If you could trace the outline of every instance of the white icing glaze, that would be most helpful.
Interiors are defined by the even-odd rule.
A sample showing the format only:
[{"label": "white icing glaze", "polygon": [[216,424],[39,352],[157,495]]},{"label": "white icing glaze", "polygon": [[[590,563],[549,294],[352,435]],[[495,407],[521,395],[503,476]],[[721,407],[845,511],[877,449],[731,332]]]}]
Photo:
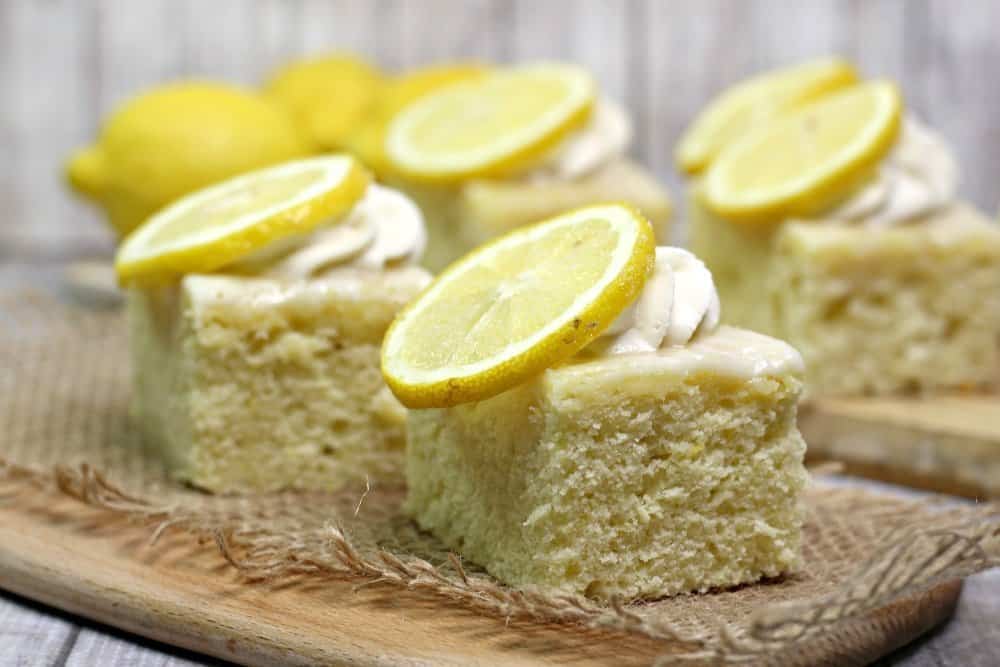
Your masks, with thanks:
[{"label": "white icing glaze", "polygon": [[361,267],[349,266],[309,280],[275,280],[268,276],[250,276],[227,274],[193,274],[183,277],[183,289],[189,297],[194,316],[200,320],[207,311],[218,308],[230,309],[236,312],[245,312],[247,308],[296,308],[309,313],[327,309],[332,301],[356,301],[364,298],[374,284],[388,291],[422,289],[432,280],[429,273],[417,266],[405,266],[388,270],[376,277]]},{"label": "white icing glaze", "polygon": [[744,380],[765,376],[801,375],[804,371],[803,360],[798,351],[783,341],[747,330],[728,326],[720,326],[715,331],[696,338],[686,345],[664,348],[643,354],[588,357],[580,357],[579,363],[566,368],[579,373],[594,372],[604,374],[615,371],[629,377],[637,371],[667,373],[680,377],[703,372],[708,372]]}]

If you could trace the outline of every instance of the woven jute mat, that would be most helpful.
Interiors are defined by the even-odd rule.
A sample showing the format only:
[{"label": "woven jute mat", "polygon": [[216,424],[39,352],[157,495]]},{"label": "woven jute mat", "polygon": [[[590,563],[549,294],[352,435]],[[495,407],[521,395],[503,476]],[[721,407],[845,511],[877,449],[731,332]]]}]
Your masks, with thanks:
[{"label": "woven jute mat", "polygon": [[803,571],[773,581],[702,595],[679,596],[645,604],[597,603],[586,599],[507,588],[452,554],[414,525],[399,509],[406,489],[381,486],[376,479],[364,487],[323,494],[277,494],[242,498],[210,496],[173,484],[155,458],[145,453],[128,413],[129,387],[126,332],[120,311],[96,312],[59,302],[50,296],[10,293],[0,296],[0,503],[5,496],[58,491],[90,506],[129,517],[148,526],[152,540],[168,531],[213,543],[248,584],[291,578],[336,579],[419,591],[485,615],[530,623],[596,627],[662,640],[670,648],[662,662],[689,660],[733,663],[816,664],[817,638],[838,644],[841,656],[892,630],[870,620],[872,613],[899,599],[1000,564],[1000,507],[933,500],[905,500],[815,481],[807,493]]}]

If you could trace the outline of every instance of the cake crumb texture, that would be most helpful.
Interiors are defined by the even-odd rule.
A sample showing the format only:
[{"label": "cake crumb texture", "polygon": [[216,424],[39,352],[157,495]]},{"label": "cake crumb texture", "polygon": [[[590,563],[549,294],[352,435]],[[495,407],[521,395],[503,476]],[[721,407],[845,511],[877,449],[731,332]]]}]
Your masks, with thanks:
[{"label": "cake crumb texture", "polygon": [[792,571],[799,566],[803,511],[798,498],[808,478],[802,463],[805,447],[796,427],[796,406],[801,384],[794,376],[735,379],[707,373],[663,379],[656,392],[630,390],[628,383],[588,382],[586,372],[571,382],[560,382],[557,374],[572,372],[572,367],[547,371],[538,380],[482,402],[443,409],[410,411],[406,474],[410,486],[406,507],[422,527],[432,532],[464,556],[508,584],[583,594],[593,597],[651,598],[746,583]]}]

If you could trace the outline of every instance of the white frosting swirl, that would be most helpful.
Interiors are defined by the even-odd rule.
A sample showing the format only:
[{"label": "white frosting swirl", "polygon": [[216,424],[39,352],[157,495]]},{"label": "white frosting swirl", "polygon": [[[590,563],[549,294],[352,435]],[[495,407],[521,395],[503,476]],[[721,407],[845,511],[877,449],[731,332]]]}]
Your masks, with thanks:
[{"label": "white frosting swirl", "polygon": [[427,242],[426,232],[421,212],[410,199],[396,190],[372,184],[346,218],[330,221],[311,233],[280,240],[225,268],[239,273],[295,279],[315,277],[333,268],[349,266],[373,269],[381,269],[391,266],[416,264],[421,258]]},{"label": "white frosting swirl", "polygon": [[547,154],[540,164],[535,165],[523,176],[529,180],[572,180],[588,174],[625,154],[632,140],[633,132],[631,120],[622,107],[609,99],[601,98],[595,104],[588,122],[580,129],[572,133]]},{"label": "white frosting swirl", "polygon": [[595,343],[595,352],[606,354],[626,354],[651,352],[664,347],[685,345],[698,336],[712,332],[719,326],[720,302],[711,273],[695,255],[681,248],[660,246],[656,250],[655,268],[636,301],[625,310]]},{"label": "white frosting swirl", "polygon": [[956,160],[944,139],[910,115],[905,118],[896,145],[880,165],[875,180],[862,188],[832,211],[822,216],[825,220],[841,222],[862,222],[867,226],[883,227],[901,224],[921,219],[949,205],[955,200],[958,183],[958,168]]}]

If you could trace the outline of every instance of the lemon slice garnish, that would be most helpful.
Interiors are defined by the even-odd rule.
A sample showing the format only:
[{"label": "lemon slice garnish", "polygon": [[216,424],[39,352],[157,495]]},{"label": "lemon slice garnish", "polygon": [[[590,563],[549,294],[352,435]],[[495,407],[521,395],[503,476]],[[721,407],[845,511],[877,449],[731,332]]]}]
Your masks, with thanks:
[{"label": "lemon slice garnish", "polygon": [[417,300],[399,314],[384,338],[381,370],[391,390],[404,405],[413,408],[442,407],[489,398],[574,355],[597,337],[639,295],[656,259],[653,228],[641,215],[623,204],[605,204],[579,209],[512,232],[477,249],[445,270]]},{"label": "lemon slice garnish", "polygon": [[896,86],[889,82],[875,81],[846,89],[772,121],[723,151],[711,165],[705,176],[701,194],[705,204],[717,214],[732,221],[752,223],[780,217],[814,215],[859,185],[892,147],[900,127],[903,103]]},{"label": "lemon slice garnish", "polygon": [[186,273],[210,272],[233,262],[285,237],[305,233],[348,212],[363,195],[371,180],[369,173],[353,158],[345,155],[302,160],[248,173],[184,197],[155,214],[123,242],[116,257],[116,270],[122,284],[163,282]]},{"label": "lemon slice garnish", "polygon": [[585,123],[593,106],[596,90],[592,77],[581,67],[556,64],[541,64],[504,70],[473,81],[451,85],[421,98],[398,113],[387,129],[386,153],[393,167],[403,174],[417,180],[444,182],[479,176],[493,176],[511,172],[539,158],[568,134]]},{"label": "lemon slice garnish", "polygon": [[686,173],[692,174],[703,170],[723,148],[742,137],[756,126],[780,113],[845,87],[856,84],[858,80],[857,72],[848,62],[835,58],[827,58],[761,74],[731,88],[717,98],[702,112],[685,132],[678,145],[675,156],[678,166]]}]

